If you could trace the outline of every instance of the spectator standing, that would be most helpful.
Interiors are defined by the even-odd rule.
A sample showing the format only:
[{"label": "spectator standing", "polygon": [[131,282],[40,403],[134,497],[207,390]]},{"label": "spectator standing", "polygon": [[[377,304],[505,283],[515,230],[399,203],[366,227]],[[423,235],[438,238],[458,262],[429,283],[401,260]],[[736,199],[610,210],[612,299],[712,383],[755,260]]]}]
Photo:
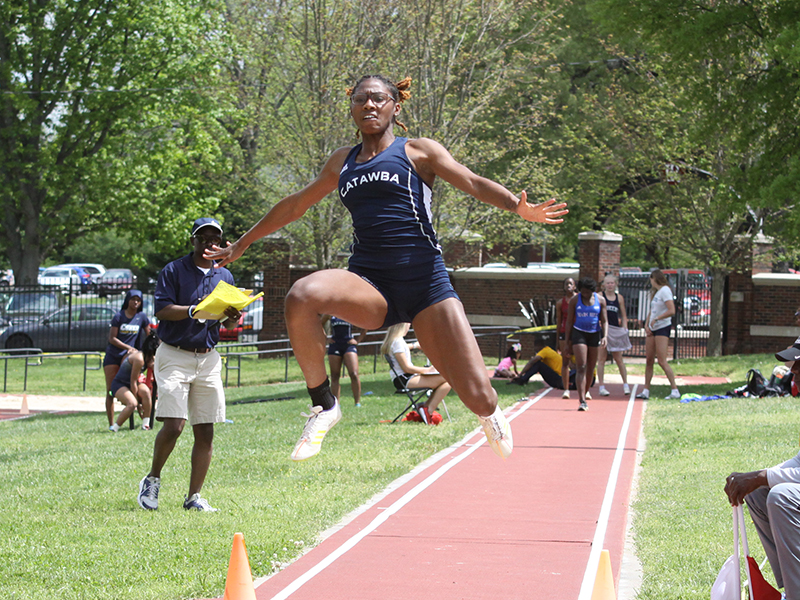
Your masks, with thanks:
[{"label": "spectator standing", "polygon": [[576,284],[574,279],[570,277],[564,280],[563,285],[564,295],[560,301],[556,306],[556,321],[558,325],[558,348],[565,360],[562,363],[562,368],[561,372],[562,384],[560,389],[564,390],[562,397],[564,399],[569,399],[569,364],[572,355],[567,353],[566,327],[569,309],[569,303],[576,293]]},{"label": "spectator standing", "polygon": [[664,399],[680,399],[680,393],[676,385],[674,373],[667,359],[669,340],[672,323],[672,318],[676,313],[673,293],[663,272],[658,268],[650,273],[649,281],[651,285],[650,296],[650,305],[645,323],[646,349],[645,385],[643,390],[636,397],[642,399],[648,399],[650,395],[649,390],[654,370],[654,364],[656,360],[666,375],[671,387],[671,393]]},{"label": "spectator standing", "polygon": [[114,425],[114,395],[111,391],[112,382],[120,369],[123,359],[130,353],[141,348],[141,341],[150,334],[151,324],[149,319],[143,311],[143,296],[141,291],[137,289],[131,289],[125,295],[121,309],[112,317],[108,338],[108,343],[103,362],[103,367],[106,384],[106,390],[105,405],[109,428]]},{"label": "spectator standing", "polygon": [[159,275],[155,296],[156,315],[159,319],[159,335],[162,341],[156,353],[155,370],[159,394],[155,418],[164,423],[155,440],[151,471],[140,481],[138,503],[144,509],[157,510],[162,470],[188,420],[193,429],[194,441],[191,457],[191,472],[188,493],[182,506],[187,510],[216,511],[200,494],[211,462],[214,424],[225,421],[225,399],[221,376],[221,359],[215,348],[219,340],[220,323],[228,329],[235,328],[241,315],[234,307],[227,307],[223,321],[199,319],[194,317],[196,305],[212,292],[220,280],[233,285],[235,280],[226,268],[215,269],[213,261],[203,257],[206,251],[221,244],[222,227],[215,218],[200,218],[195,221],[191,230],[193,252],[168,264]]},{"label": "spectator standing", "polygon": [[341,398],[340,393],[341,386],[340,381],[343,365],[347,369],[356,408],[361,406],[361,384],[359,374],[359,366],[357,345],[363,338],[366,332],[362,330],[357,341],[353,333],[353,326],[348,322],[333,316],[327,316],[331,330],[331,341],[328,347],[328,357],[331,379],[331,391],[337,398]]},{"label": "spectator standing", "polygon": [[627,316],[624,297],[617,292],[617,279],[612,275],[606,275],[603,282],[602,296],[605,301],[608,320],[608,338],[606,347],[601,346],[598,351],[598,362],[597,369],[599,385],[599,395],[608,396],[609,392],[604,385],[604,366],[610,352],[617,366],[623,382],[623,391],[626,395],[631,392],[627,380],[627,371],[623,361],[622,353],[632,347],[629,337],[627,326]]}]

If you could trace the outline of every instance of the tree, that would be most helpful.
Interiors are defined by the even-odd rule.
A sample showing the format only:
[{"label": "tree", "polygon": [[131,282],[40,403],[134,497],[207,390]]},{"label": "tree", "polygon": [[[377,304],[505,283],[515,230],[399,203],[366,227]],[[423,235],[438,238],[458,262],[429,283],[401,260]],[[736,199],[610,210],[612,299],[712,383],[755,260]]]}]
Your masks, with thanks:
[{"label": "tree", "polygon": [[[685,0],[665,3],[654,0],[591,0],[590,5],[608,29],[622,36],[622,43],[630,50],[639,50],[658,57],[664,69],[663,79],[679,83],[684,92],[680,97],[683,108],[689,112],[699,111],[695,140],[700,146],[703,139],[717,139],[724,133],[725,163],[732,167],[713,174],[719,184],[735,190],[751,208],[764,208],[764,233],[776,235],[788,245],[796,244],[798,217],[793,207],[800,188],[800,141],[795,133],[800,123],[795,101],[800,93],[800,54],[796,51],[800,40],[800,4],[775,0],[692,2]],[[781,213],[781,219],[769,218],[777,213]]]},{"label": "tree", "polygon": [[[218,33],[210,1],[166,0],[157,4],[140,0],[86,0],[79,2],[44,0],[34,3],[11,0],[0,4],[0,163],[0,207],[4,216],[0,242],[5,247],[18,281],[35,282],[38,266],[50,253],[57,252],[82,234],[105,227],[117,214],[113,201],[127,196],[117,187],[130,163],[145,164],[130,158],[141,149],[132,145],[135,136],[126,135],[133,128],[140,131],[161,107],[193,101],[198,97],[185,88],[202,84],[197,74],[213,72],[213,53],[206,52]],[[169,137],[169,129],[161,120],[145,137],[159,149],[164,138],[153,135],[156,131]],[[120,143],[111,154],[106,152],[114,143]],[[171,207],[158,206],[160,215]],[[121,151],[126,144],[130,154]]]},{"label": "tree", "polygon": [[[536,89],[542,74],[529,67],[548,62],[557,15],[551,3],[510,0],[438,2],[434,0],[403,0],[398,15],[398,30],[406,32],[388,64],[391,71],[410,76],[414,79],[413,97],[405,111],[405,120],[414,136],[430,137],[443,144],[455,158],[476,172],[496,179],[517,194],[526,189],[530,202],[540,202],[555,195],[551,182],[556,169],[544,161],[537,147],[539,128],[548,105],[547,96]],[[434,222],[444,247],[469,232],[480,233],[489,246],[502,245],[509,249],[530,242],[537,227],[486,205],[437,180],[433,191],[437,200],[433,207]]]},{"label": "tree", "polygon": [[[528,189],[535,201],[549,196],[541,161],[531,160],[522,144],[526,129],[537,119],[539,99],[533,94],[519,95],[520,87],[530,82],[525,76],[529,62],[539,54],[546,54],[546,44],[538,40],[552,16],[543,3],[503,0],[442,3],[425,0],[400,0],[357,2],[350,0],[318,0],[260,5],[258,12],[249,3],[228,0],[228,15],[236,40],[235,58],[228,70],[237,92],[223,100],[236,109],[225,114],[224,125],[241,150],[234,159],[242,185],[237,187],[233,203],[259,207],[257,219],[279,198],[312,180],[335,148],[356,143],[344,90],[362,75],[380,73],[395,79],[412,76],[412,97],[401,114],[411,137],[429,136],[444,144],[460,160],[478,172],[496,176],[513,190]],[[487,234],[490,240],[530,241],[531,228],[509,215],[503,215],[443,184],[435,185],[434,219],[443,245],[471,228]],[[304,218],[284,229],[299,256],[321,268],[341,263],[340,251],[351,241],[350,217],[334,193],[310,210]],[[506,139],[497,144],[488,131],[504,131]]]}]

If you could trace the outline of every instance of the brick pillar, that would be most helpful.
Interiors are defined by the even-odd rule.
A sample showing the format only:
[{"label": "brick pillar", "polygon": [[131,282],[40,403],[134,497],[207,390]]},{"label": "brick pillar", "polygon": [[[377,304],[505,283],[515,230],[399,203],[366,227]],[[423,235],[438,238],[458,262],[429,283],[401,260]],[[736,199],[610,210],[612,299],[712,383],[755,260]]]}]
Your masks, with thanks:
[{"label": "brick pillar", "polygon": [[606,274],[613,274],[615,278],[619,276],[621,242],[624,237],[618,234],[606,231],[591,231],[579,233],[579,253],[580,277],[591,277],[598,282],[598,288]]},{"label": "brick pillar", "polygon": [[267,257],[264,266],[263,324],[258,336],[260,340],[278,339],[286,336],[286,329],[284,317],[284,300],[291,286],[290,263],[290,246],[285,240],[277,238],[269,239],[264,240],[264,249]]},{"label": "brick pillar", "polygon": [[739,270],[729,275],[728,280],[727,327],[726,342],[723,350],[724,354],[752,353],[752,344],[750,334],[750,326],[755,320],[755,314],[764,309],[760,306],[752,276],[759,273],[772,273],[772,253],[773,239],[760,233],[754,236],[736,236],[736,243],[750,249],[745,251],[747,259]]},{"label": "brick pillar", "polygon": [[760,233],[753,237],[752,244],[752,274],[763,273],[772,273],[772,262],[773,258],[772,253],[773,239]]}]

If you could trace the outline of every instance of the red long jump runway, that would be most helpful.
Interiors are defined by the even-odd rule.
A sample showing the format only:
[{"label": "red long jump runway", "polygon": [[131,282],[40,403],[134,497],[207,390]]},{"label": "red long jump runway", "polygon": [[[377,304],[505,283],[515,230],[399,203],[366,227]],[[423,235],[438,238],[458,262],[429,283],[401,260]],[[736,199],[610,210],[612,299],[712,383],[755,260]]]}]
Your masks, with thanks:
[{"label": "red long jump runway", "polygon": [[578,399],[562,400],[560,391],[550,390],[508,409],[514,435],[514,452],[505,462],[490,450],[482,433],[475,432],[460,443],[430,459],[367,506],[302,557],[256,586],[257,600],[373,600],[526,599],[588,600],[591,596],[601,549],[609,549],[615,580],[619,577],[631,481],[633,476],[643,404],[622,395],[621,385],[611,386],[612,396],[591,400],[589,412],[577,412]]}]

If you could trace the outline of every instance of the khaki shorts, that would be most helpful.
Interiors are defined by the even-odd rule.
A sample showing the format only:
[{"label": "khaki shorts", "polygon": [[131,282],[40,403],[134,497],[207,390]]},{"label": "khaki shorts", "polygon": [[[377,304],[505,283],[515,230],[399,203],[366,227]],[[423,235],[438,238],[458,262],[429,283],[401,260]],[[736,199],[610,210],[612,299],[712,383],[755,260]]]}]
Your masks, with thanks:
[{"label": "khaki shorts", "polygon": [[156,419],[173,418],[188,420],[190,425],[225,422],[225,399],[221,376],[221,358],[216,349],[204,354],[197,354],[162,343],[158,347],[155,357],[155,371],[158,388],[158,400],[156,404]]}]

